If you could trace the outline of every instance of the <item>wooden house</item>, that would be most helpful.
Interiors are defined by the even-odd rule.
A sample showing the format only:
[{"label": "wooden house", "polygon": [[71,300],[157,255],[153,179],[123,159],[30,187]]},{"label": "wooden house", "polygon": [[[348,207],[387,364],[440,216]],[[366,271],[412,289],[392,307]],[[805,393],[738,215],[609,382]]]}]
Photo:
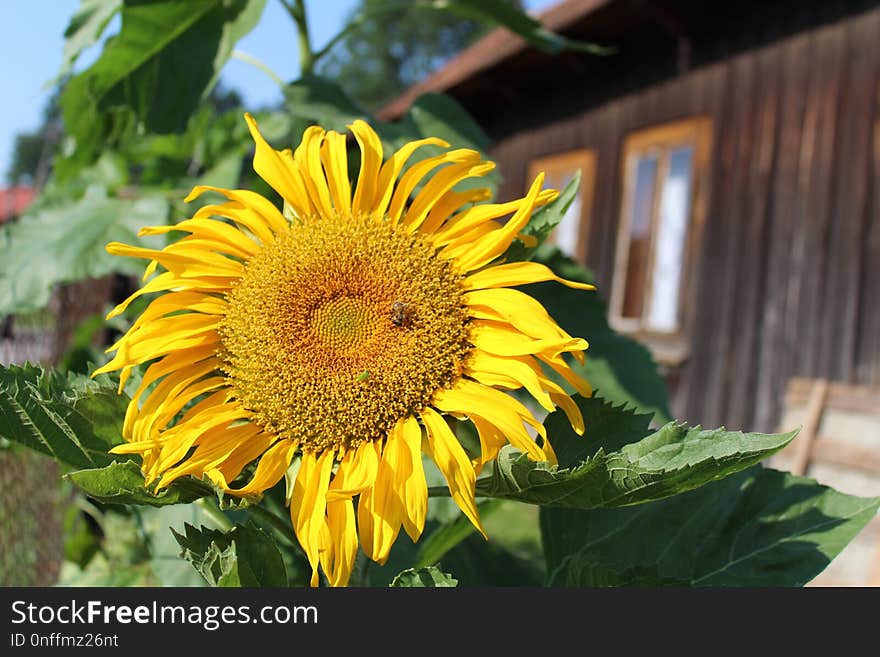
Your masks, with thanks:
[{"label": "wooden house", "polygon": [[[568,37],[614,47],[615,53],[601,57],[569,51],[555,56],[539,52],[503,29],[493,32],[383,109],[382,118],[395,119],[421,92],[440,91],[455,96],[494,140],[490,153],[504,178],[498,194],[502,200],[521,195],[538,171],[546,171],[549,186],[562,187],[579,168],[583,173],[579,196],[551,238],[564,251],[593,270],[614,327],[645,342],[666,373],[673,415],[690,423],[765,431],[802,426],[801,436],[773,460],[773,464],[855,495],[880,495],[880,7],[876,2],[809,0],[706,2],[697,0],[565,0],[540,16],[545,26]],[[880,516],[813,583],[819,585],[880,585]]]},{"label": "wooden house", "polygon": [[872,385],[880,383],[880,10],[875,2],[795,0],[709,3],[698,0],[567,0],[551,7],[540,18],[549,28],[572,38],[614,47],[615,54],[599,56],[569,51],[555,56],[537,51],[509,32],[497,29],[382,110],[383,119],[398,118],[421,92],[441,91],[456,97],[493,139],[491,151],[504,179],[500,197],[520,196],[538,169],[547,172],[549,185],[562,186],[577,168],[584,172],[580,196],[554,236],[558,246],[594,270],[614,326],[648,344],[667,375],[674,415],[694,423],[773,431],[781,420],[786,386],[794,376]]}]

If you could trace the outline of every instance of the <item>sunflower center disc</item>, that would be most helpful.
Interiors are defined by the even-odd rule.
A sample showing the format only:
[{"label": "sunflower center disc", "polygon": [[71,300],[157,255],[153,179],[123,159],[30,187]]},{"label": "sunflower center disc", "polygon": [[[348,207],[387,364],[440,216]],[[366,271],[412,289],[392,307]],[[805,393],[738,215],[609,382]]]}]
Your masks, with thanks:
[{"label": "sunflower center disc", "polygon": [[381,318],[371,311],[370,305],[355,297],[338,297],[316,307],[312,316],[312,330],[316,336],[330,347],[342,351],[356,348],[370,339],[382,326]]},{"label": "sunflower center disc", "polygon": [[263,428],[298,441],[304,450],[318,452],[330,447],[352,447],[365,441],[381,439],[398,419],[429,403],[435,391],[450,386],[461,374],[462,362],[469,350],[467,312],[462,293],[461,276],[421,237],[387,223],[347,218],[313,219],[294,224],[247,263],[246,272],[229,294],[227,313],[220,327],[223,369],[235,394]]}]

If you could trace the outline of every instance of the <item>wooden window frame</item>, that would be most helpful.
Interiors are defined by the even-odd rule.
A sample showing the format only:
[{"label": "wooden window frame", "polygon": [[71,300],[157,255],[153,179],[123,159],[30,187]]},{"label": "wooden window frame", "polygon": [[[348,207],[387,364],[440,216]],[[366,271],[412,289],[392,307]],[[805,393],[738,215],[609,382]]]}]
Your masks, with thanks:
[{"label": "wooden window frame", "polygon": [[[621,332],[633,335],[646,343],[661,364],[674,365],[687,358],[694,292],[693,277],[698,247],[706,219],[710,160],[713,124],[710,116],[698,115],[641,129],[628,134],[623,143],[621,163],[622,195],[618,227],[609,318],[612,327]],[[693,147],[691,194],[684,248],[678,302],[677,328],[671,331],[652,329],[646,326],[643,319],[644,314],[650,306],[651,278],[654,267],[662,191],[660,184],[667,177],[671,150],[688,145]],[[654,196],[652,200],[650,237],[642,317],[636,318],[622,316],[630,247],[630,234],[636,179],[636,165],[639,157],[653,150],[661,152],[654,180]]]},{"label": "wooden window frame", "polygon": [[[585,148],[580,148],[552,154],[533,159],[528,166],[528,174],[526,184],[526,190],[539,173],[543,172],[549,176],[555,173],[566,173],[580,169],[581,173],[580,189],[581,209],[578,225],[577,240],[574,251],[575,259],[582,263],[586,262],[587,256],[589,226],[594,196],[597,155],[595,149]],[[552,235],[548,242],[553,243]]]}]

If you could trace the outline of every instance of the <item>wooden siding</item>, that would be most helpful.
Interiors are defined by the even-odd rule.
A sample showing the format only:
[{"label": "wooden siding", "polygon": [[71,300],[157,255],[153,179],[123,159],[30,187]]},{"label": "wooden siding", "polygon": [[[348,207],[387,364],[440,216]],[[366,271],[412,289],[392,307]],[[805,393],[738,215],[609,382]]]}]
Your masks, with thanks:
[{"label": "wooden siding", "polygon": [[623,141],[628,132],[704,113],[713,119],[707,215],[694,276],[687,282],[686,299],[697,311],[689,328],[690,356],[678,371],[669,372],[675,416],[704,424],[765,430],[775,429],[787,380],[795,375],[880,385],[880,47],[880,9],[873,9],[732,57],[597,105],[585,100],[586,111],[558,120],[550,120],[502,137],[491,150],[505,178],[500,195],[505,199],[523,193],[529,163],[536,158],[575,148],[594,148],[598,158],[586,262],[596,273],[600,290],[610,296],[621,199],[620,159]]}]

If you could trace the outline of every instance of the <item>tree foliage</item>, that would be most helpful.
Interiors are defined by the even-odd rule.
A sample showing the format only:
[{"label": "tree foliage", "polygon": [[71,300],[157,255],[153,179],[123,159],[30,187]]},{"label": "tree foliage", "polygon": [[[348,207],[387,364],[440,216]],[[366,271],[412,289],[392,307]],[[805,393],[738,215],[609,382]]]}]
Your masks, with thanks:
[{"label": "tree foliage", "polygon": [[[359,4],[351,13],[348,21],[358,23],[317,65],[316,72],[323,76],[334,80],[367,108],[375,110],[446,62],[491,29],[490,25],[449,12],[438,11],[415,3],[399,3],[389,11],[387,0],[360,0]],[[521,8],[521,0],[504,0],[513,7]]]}]

